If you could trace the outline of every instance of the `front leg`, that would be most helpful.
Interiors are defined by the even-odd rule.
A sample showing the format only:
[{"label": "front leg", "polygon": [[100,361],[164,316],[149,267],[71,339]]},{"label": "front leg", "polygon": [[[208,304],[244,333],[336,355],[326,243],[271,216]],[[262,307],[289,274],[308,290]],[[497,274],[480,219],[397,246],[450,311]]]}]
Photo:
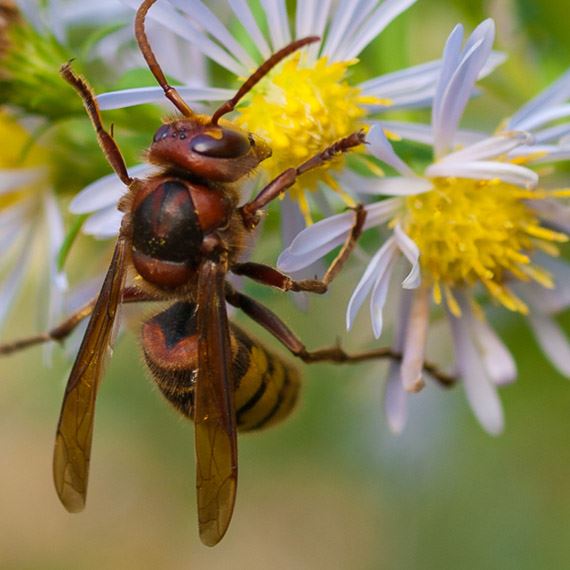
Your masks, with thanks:
[{"label": "front leg", "polygon": [[124,159],[119,148],[113,138],[112,133],[107,131],[104,127],[102,122],[98,105],[96,98],[91,88],[85,80],[74,72],[71,67],[71,61],[61,67],[60,72],[61,76],[74,88],[81,98],[88,115],[95,130],[99,144],[108,162],[123,183],[128,187],[133,183],[133,179],[129,176]]},{"label": "front leg", "polygon": [[341,249],[325,273],[322,279],[309,279],[296,281],[273,267],[258,263],[250,262],[234,264],[230,269],[235,274],[245,276],[265,285],[277,288],[285,292],[291,291],[296,292],[310,292],[318,294],[322,294],[326,292],[331,281],[337,276],[352,252],[362,232],[366,216],[366,211],[362,205],[358,205],[355,209],[355,221],[351,231]]},{"label": "front leg", "polygon": [[258,225],[260,220],[259,211],[294,185],[298,177],[309,171],[322,166],[338,155],[347,152],[351,149],[365,143],[365,135],[364,131],[359,131],[337,141],[318,154],[309,159],[296,168],[291,168],[283,172],[262,189],[255,198],[241,207],[240,210],[246,228],[253,229]]}]

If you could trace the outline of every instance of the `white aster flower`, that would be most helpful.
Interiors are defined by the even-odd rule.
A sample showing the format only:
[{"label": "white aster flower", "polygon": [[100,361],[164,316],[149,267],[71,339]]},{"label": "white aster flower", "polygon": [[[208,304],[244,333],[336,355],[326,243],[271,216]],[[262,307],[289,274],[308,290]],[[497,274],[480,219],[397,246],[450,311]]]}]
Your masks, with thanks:
[{"label": "white aster flower", "polygon": [[[474,295],[483,293],[507,309],[528,315],[541,344],[565,348],[553,362],[567,375],[570,367],[561,355],[570,355],[566,340],[549,315],[569,298],[568,279],[570,271],[564,264],[543,263],[542,257],[558,255],[558,244],[566,241],[570,222],[567,209],[552,212],[553,198],[570,195],[568,190],[549,191],[538,188],[539,176],[527,166],[533,162],[558,160],[565,155],[560,145],[545,146],[551,139],[550,135],[537,144],[529,131],[507,130],[485,138],[475,135],[470,145],[458,148],[458,125],[475,82],[490,55],[494,36],[494,22],[487,20],[463,43],[463,27],[457,26],[447,40],[433,106],[431,129],[422,132],[432,138],[435,161],[419,176],[397,156],[380,127],[374,127],[368,138],[372,152],[400,175],[376,180],[349,173],[343,178],[356,190],[369,195],[392,196],[367,206],[366,228],[391,229],[391,234],[371,260],[350,300],[346,317],[349,330],[367,297],[374,336],[379,337],[383,328],[383,311],[394,270],[402,258],[412,267],[401,286],[407,290],[397,324],[394,349],[403,354],[402,363],[392,363],[385,397],[390,427],[400,432],[406,416],[406,394],[423,388],[422,374],[431,302],[443,305],[450,321],[455,348],[456,368],[473,411],[485,429],[495,435],[503,429],[503,416],[496,387],[514,381],[517,371],[511,355],[486,321]],[[303,231],[280,257],[278,266],[286,272],[298,270],[314,262],[344,241],[354,220],[351,211],[324,220]],[[530,103],[507,123],[508,129],[541,127],[549,120],[565,116],[560,103],[569,97],[570,73]],[[556,126],[556,136],[567,133],[567,127]],[[550,300],[549,311],[543,303],[544,296]]]},{"label": "white aster flower", "polygon": [[54,35],[60,43],[66,43],[68,38],[68,31],[73,25],[84,24],[93,25],[94,23],[103,24],[116,23],[120,21],[127,23],[127,11],[120,0],[100,0],[96,3],[86,2],[82,0],[16,0],[16,4],[26,20],[40,32]]},{"label": "white aster flower", "polygon": [[[347,2],[297,0],[292,26],[289,22],[285,0],[261,1],[262,25],[253,13],[254,5],[247,0],[228,0],[226,9],[236,26],[228,28],[216,14],[213,6],[201,0],[165,0],[153,5],[148,18],[156,20],[241,81],[277,50],[295,39],[316,35],[324,40],[292,55],[258,84],[238,108],[235,120],[245,128],[265,138],[273,150],[272,158],[263,163],[266,180],[317,153],[337,140],[367,126],[374,115],[386,108],[394,109],[429,105],[434,93],[442,62],[436,61],[377,77],[360,84],[352,82],[348,72],[362,51],[399,15],[417,0],[374,0]],[[312,221],[308,194],[317,200],[322,196],[316,191],[322,182],[336,192],[348,205],[355,203],[338,182],[337,175],[345,165],[345,157],[338,157],[326,170],[320,169],[304,176],[289,193],[293,200],[282,212],[283,235],[288,239],[297,223],[299,208],[306,223]],[[97,97],[102,109],[114,109],[143,103],[164,101],[163,91],[158,86],[104,94]],[[177,88],[190,105],[227,100],[235,93],[229,89],[197,85]],[[480,71],[481,76],[487,74],[502,61],[502,55],[494,54]],[[124,0],[130,7],[138,8],[139,0]],[[254,50],[245,49],[243,31]],[[240,33],[233,32],[239,21]],[[221,12],[222,2],[214,6]]]},{"label": "white aster flower", "polygon": [[[64,294],[69,286],[59,258],[65,241],[65,229],[53,180],[57,168],[50,146],[54,141],[45,129],[49,124],[49,119],[37,113],[31,118],[15,102],[10,109],[0,107],[0,137],[3,142],[0,152],[0,233],[2,237],[3,253],[0,265],[0,326],[4,322],[31,270],[42,277],[38,280],[37,302],[40,308],[40,322],[36,325],[44,328],[54,326],[61,318],[64,307]],[[97,5],[86,6],[78,0],[47,1],[33,0],[17,0],[16,4],[23,22],[14,21],[14,32],[30,29],[31,33],[24,36],[15,35],[17,40],[8,42],[1,72],[7,84],[13,81],[14,66],[6,61],[13,56],[18,61],[27,57],[32,58],[39,52],[44,53],[45,44],[41,43],[46,37],[54,51],[45,54],[46,60],[30,59],[26,73],[34,73],[34,64],[50,77],[57,74],[57,65],[64,62],[56,59],[52,67],[50,57],[56,58],[64,49],[59,49],[67,40],[67,34],[71,26],[96,21],[100,23],[108,17],[114,17],[121,12],[126,15],[124,6],[117,0],[107,0]],[[38,45],[25,43],[21,37],[37,39]],[[51,40],[54,35],[61,44]]]},{"label": "white aster flower", "polygon": [[49,178],[49,162],[46,150],[34,144],[29,151],[24,150],[30,145],[30,136],[23,126],[5,112],[0,112],[0,138],[5,141],[10,140],[10,145],[3,145],[0,154],[0,231],[3,247],[2,261],[0,265],[0,325],[3,323],[16,297],[20,292],[29,267],[35,257],[48,262],[50,278],[46,284],[42,283],[40,304],[46,313],[43,325],[54,322],[59,316],[62,305],[62,296],[67,287],[66,275],[57,268],[57,255],[63,242],[64,233],[62,219]]}]

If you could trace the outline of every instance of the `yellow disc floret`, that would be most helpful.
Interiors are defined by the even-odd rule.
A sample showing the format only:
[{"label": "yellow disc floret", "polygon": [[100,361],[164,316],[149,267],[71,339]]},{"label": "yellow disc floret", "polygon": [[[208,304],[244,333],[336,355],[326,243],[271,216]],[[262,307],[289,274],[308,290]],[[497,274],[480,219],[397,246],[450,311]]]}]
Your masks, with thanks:
[{"label": "yellow disc floret", "polygon": [[[303,60],[301,54],[297,53],[285,61],[252,91],[244,106],[240,107],[237,121],[245,128],[266,139],[273,150],[273,156],[263,163],[271,177],[303,162],[339,139],[363,128],[362,119],[367,112],[364,105],[383,102],[376,98],[363,96],[359,88],[351,86],[347,81],[347,69],[356,61],[344,62],[329,62],[325,56],[308,65]],[[310,217],[304,191],[317,189],[319,180],[324,180],[333,188],[342,194],[335,184],[333,178],[321,168],[303,176],[289,194],[297,199],[305,215]],[[338,157],[327,166],[331,168],[343,168],[345,157]]]},{"label": "yellow disc floret", "polygon": [[556,255],[557,250],[555,243],[568,241],[567,235],[544,228],[527,201],[547,198],[548,192],[527,190],[499,181],[484,181],[450,178],[433,179],[433,190],[406,199],[406,212],[402,220],[406,231],[419,247],[424,279],[433,285],[435,302],[441,302],[443,288],[449,309],[459,316],[460,310],[453,296],[453,288],[469,286],[482,283],[493,297],[510,310],[527,313],[526,305],[508,288],[508,282],[514,279],[522,281],[534,280],[546,287],[553,287],[552,279],[548,272],[532,263],[530,254],[538,248]]}]

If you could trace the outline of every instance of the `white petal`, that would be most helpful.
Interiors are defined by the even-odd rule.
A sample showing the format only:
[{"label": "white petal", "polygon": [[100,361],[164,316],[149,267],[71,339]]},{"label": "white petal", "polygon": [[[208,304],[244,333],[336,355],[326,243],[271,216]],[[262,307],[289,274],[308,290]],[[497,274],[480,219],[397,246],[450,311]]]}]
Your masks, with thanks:
[{"label": "white petal", "polygon": [[528,304],[532,306],[533,312],[549,315],[555,314],[570,307],[570,265],[565,261],[556,259],[544,254],[538,254],[533,257],[533,262],[547,270],[553,277],[555,284],[555,289],[547,289],[535,282],[521,283],[514,282],[511,286],[520,297]]},{"label": "white petal", "polygon": [[280,269],[288,273],[297,271],[311,264],[343,242],[354,224],[354,215],[351,211],[325,219],[310,226],[297,235],[288,248],[282,252],[278,259],[277,264]]},{"label": "white petal", "polygon": [[355,318],[366,297],[391,264],[397,251],[394,237],[390,238],[384,244],[378,252],[373,257],[367,266],[366,270],[354,291],[348,304],[346,316],[346,322],[347,330],[351,330]]},{"label": "white petal", "polygon": [[[281,211],[280,227],[282,243],[284,247],[288,247],[297,235],[301,233],[306,226],[305,219],[301,212],[297,202],[291,199],[289,195],[285,195],[284,199],[280,201]],[[310,279],[317,275],[322,275],[324,272],[324,265],[320,259],[298,271],[288,274],[294,279]],[[309,308],[309,303],[308,294],[304,292],[293,293],[292,299],[296,306],[303,312],[307,312]]]},{"label": "white petal", "polygon": [[561,328],[551,317],[535,313],[530,313],[529,320],[533,331],[542,350],[552,363],[562,375],[570,377],[570,342]]},{"label": "white petal", "polygon": [[28,225],[33,221],[37,206],[36,195],[19,201],[10,207],[0,210],[0,242],[2,245],[2,254],[0,257],[0,262],[7,259],[7,254],[13,244],[17,242]]},{"label": "white petal", "polygon": [[5,278],[0,289],[0,325],[3,324],[9,311],[13,305],[14,299],[21,290],[23,280],[28,269],[33,249],[32,245],[35,227],[32,227],[25,238],[22,249],[14,268],[6,279]]},{"label": "white petal", "polygon": [[401,379],[404,389],[408,392],[414,393],[419,391],[423,388],[425,384],[422,378],[429,320],[430,301],[429,300],[429,290],[426,286],[415,291],[413,296],[405,338],[402,351],[403,357],[401,368]]},{"label": "white petal", "polygon": [[[299,271],[315,262],[345,241],[354,224],[355,217],[353,212],[345,212],[322,220],[310,226],[298,234],[287,249],[279,256],[277,264],[280,269],[288,273]],[[368,229],[382,224],[393,216],[394,212],[399,205],[399,201],[391,200],[385,200],[366,207],[367,215],[363,229]]]},{"label": "white petal", "polygon": [[281,235],[283,245],[287,247],[293,242],[294,238],[302,232],[306,227],[305,220],[296,201],[292,200],[290,196],[286,194],[281,202]]},{"label": "white petal", "polygon": [[[535,307],[540,313],[556,313],[570,306],[570,265],[567,260],[554,258],[544,253],[537,253],[533,258],[533,262],[547,270],[552,275],[555,282],[555,289],[547,289],[541,287],[545,294],[541,301],[545,304]],[[523,284],[525,288],[534,283]],[[553,297],[549,301],[548,297]]]},{"label": "white petal", "polygon": [[[116,207],[118,201],[126,191],[125,186],[117,177],[114,173],[103,177],[92,183],[87,186],[74,197],[69,206],[69,211],[74,214],[82,214],[94,212],[103,208],[107,208],[111,206]],[[128,169],[130,177],[142,177],[148,175],[156,168],[151,165],[147,164],[141,164]]]},{"label": "white petal", "polygon": [[358,194],[382,196],[406,196],[419,194],[433,189],[433,184],[428,180],[417,177],[394,177],[378,178],[364,177],[347,170],[339,178],[340,183],[345,187],[350,189],[353,193]]},{"label": "white petal", "polygon": [[383,105],[365,105],[368,114],[372,114],[387,111],[407,110],[414,109],[430,108],[434,98],[434,91],[432,87],[419,91],[412,91],[388,98],[389,100],[389,104]]},{"label": "white petal", "polygon": [[368,19],[372,17],[372,12],[378,4],[378,0],[357,0],[353,3],[354,11],[335,51],[331,56],[331,61],[347,61],[351,58],[347,57],[349,48],[354,42],[363,27],[365,26]]},{"label": "white petal", "polygon": [[363,13],[362,7],[364,3],[363,0],[354,0],[349,2],[340,2],[334,12],[334,16],[330,27],[322,53],[322,55],[326,56],[331,60],[338,60],[337,51],[340,44],[347,35],[347,30],[352,22],[359,16],[357,15]]},{"label": "white petal", "polygon": [[412,269],[402,283],[403,288],[408,289],[416,289],[421,283],[421,273],[419,261],[420,252],[416,244],[404,231],[399,224],[397,224],[394,231],[397,244],[400,250],[408,260],[412,266]]},{"label": "white petal", "polygon": [[[63,222],[56,199],[52,192],[44,192],[44,215],[47,228],[47,237],[42,254],[49,268],[49,272],[45,272],[42,278],[41,291],[42,306],[44,315],[41,315],[41,327],[45,330],[50,330],[59,323],[63,316],[64,296],[68,288],[68,283],[66,273],[58,269],[58,256],[62,246],[65,234]],[[51,366],[54,344],[48,343],[43,346],[43,360],[45,366]]]},{"label": "white petal", "polygon": [[544,293],[542,297],[542,305],[539,309],[540,312],[553,314],[568,308],[570,305],[570,266],[567,261],[553,258],[544,254],[539,254],[535,257],[539,264],[552,274],[555,284],[554,289],[546,289],[542,288]]},{"label": "white petal", "polygon": [[[209,63],[199,49],[171,32],[160,23],[150,20],[146,24],[148,40],[153,47],[156,58],[166,75],[171,77],[179,84],[199,87],[209,85],[209,71],[207,67]],[[137,69],[148,67],[141,54],[137,54],[140,60],[129,67]],[[113,60],[115,51],[107,54],[107,58]],[[135,54],[131,50],[130,54],[133,59]],[[132,33],[129,26],[127,30]]]},{"label": "white petal", "polygon": [[400,363],[391,361],[389,369],[384,398],[384,407],[389,428],[391,432],[398,435],[402,433],[408,418],[408,394],[404,389],[400,377]]},{"label": "white petal", "polygon": [[491,74],[497,67],[501,65],[506,61],[508,57],[506,53],[496,51],[492,51],[490,55],[479,74],[478,79],[484,78]]},{"label": "white petal", "polygon": [[527,164],[536,165],[546,163],[552,163],[570,159],[570,145],[560,143],[558,144],[536,144],[518,147],[509,153],[509,160],[514,162],[520,158],[524,158]]},{"label": "white petal", "polygon": [[[416,108],[430,106],[435,98],[438,81],[442,66],[442,60],[437,60],[398,71],[386,74],[365,82],[359,85],[365,95],[370,95],[390,99],[390,104],[387,108],[391,110]],[[485,77],[492,71],[507,58],[503,53],[493,52],[479,74],[478,79]],[[374,110],[380,110],[384,106],[370,106]],[[471,95],[476,95],[478,91],[474,89]],[[456,144],[462,144],[456,140]]]},{"label": "white petal", "polygon": [[[400,79],[396,77],[398,73],[382,75],[379,80],[394,74],[394,81],[383,87],[367,87],[364,94],[390,99],[390,105],[371,105],[366,107],[372,112],[377,112],[383,109],[388,109],[392,111],[403,109],[412,109],[432,106],[435,97],[437,83],[441,66],[441,61],[432,62],[438,65],[433,71],[427,67],[431,64],[418,65],[418,76]],[[478,79],[485,77],[506,59],[505,55],[494,51],[491,56],[479,74]],[[458,132],[454,138],[454,143],[458,145],[468,144],[478,139],[468,139],[465,143]],[[479,95],[480,91],[475,87],[471,93],[471,97]],[[472,133],[475,135],[479,134],[479,139],[488,136],[487,134]],[[426,66],[426,70],[420,70],[424,65]],[[463,132],[469,135],[469,130]],[[408,68],[412,71],[416,68]]]},{"label": "white petal", "polygon": [[533,132],[536,144],[547,143],[561,138],[563,142],[563,137],[570,135],[570,123],[564,123],[566,124],[556,125],[552,127],[548,127],[538,131]]},{"label": "white petal", "polygon": [[528,203],[528,206],[538,214],[540,218],[560,231],[570,234],[570,206],[561,203],[555,200],[540,200]]},{"label": "white petal", "polygon": [[[314,0],[298,0],[297,3],[295,13],[295,39],[303,38],[313,34],[314,30],[315,22],[317,15],[318,3]],[[330,0],[326,3],[330,6]],[[328,11],[328,6],[325,7]]]},{"label": "white petal", "polygon": [[544,156],[541,156],[532,160],[531,160],[530,164],[537,165],[545,163],[550,163],[570,160],[570,146],[566,143],[566,147],[554,147],[545,152]]},{"label": "white petal", "polygon": [[277,261],[277,265],[280,270],[286,273],[295,273],[305,268],[310,266],[334,249],[342,244],[345,239],[345,235],[341,235],[327,242],[320,242],[308,250],[304,255],[292,254],[291,247],[282,252]]},{"label": "white petal", "polygon": [[536,187],[538,180],[538,175],[534,172],[527,168],[513,164],[489,161],[479,161],[475,162],[453,163],[445,163],[441,162],[433,164],[426,170],[426,176],[431,178],[440,177],[448,177],[465,178],[477,180],[498,180],[525,188],[531,188]]},{"label": "white petal", "polygon": [[[324,191],[322,187],[319,187],[311,196],[315,204],[317,210],[325,217],[331,217],[336,211],[330,199],[336,196],[330,196]],[[350,189],[344,188],[348,191]]]},{"label": "white petal", "polygon": [[63,271],[58,270],[57,265],[57,259],[65,237],[65,232],[63,220],[60,210],[54,195],[52,192],[44,192],[44,211],[48,233],[48,243],[50,275],[51,276],[50,283],[55,285],[55,287],[61,291],[67,290],[67,279]]},{"label": "white petal", "polygon": [[377,179],[372,187],[370,184],[370,191],[366,192],[366,187],[356,187],[355,192],[372,194],[382,196],[411,196],[424,193],[433,189],[433,184],[428,180],[420,178],[402,178],[391,178]]},{"label": "white petal", "polygon": [[383,311],[386,301],[391,278],[397,257],[393,254],[387,265],[378,268],[376,276],[376,282],[372,290],[370,298],[370,316],[374,335],[376,339],[380,338],[383,328]]},{"label": "white petal", "polygon": [[389,142],[384,133],[382,128],[378,125],[374,125],[368,134],[366,138],[368,145],[368,151],[377,158],[396,169],[401,175],[409,177],[414,177],[415,175],[411,168],[402,161],[396,154],[392,146]]},{"label": "white petal", "polygon": [[[130,25],[127,25],[127,19],[123,28],[119,28],[100,39],[84,57],[86,62],[100,61],[113,62],[114,72],[119,76],[134,68],[139,68],[144,65],[142,56],[134,50],[130,49],[133,38],[133,31]],[[170,69],[166,72],[176,78],[182,77],[173,72]],[[167,61],[163,57],[161,52],[159,59],[160,62]],[[171,39],[166,41],[167,46],[173,43]],[[156,45],[154,41],[152,45]]]},{"label": "white petal", "polygon": [[254,42],[257,48],[264,59],[265,60],[269,58],[271,54],[271,50],[257,24],[247,0],[228,0],[231,7],[237,17]]},{"label": "white petal", "polygon": [[[306,227],[305,219],[301,212],[297,202],[293,200],[288,195],[280,202],[281,208],[281,218],[280,222],[281,236],[282,244],[286,249],[292,242]],[[310,278],[316,275],[322,274],[323,267],[319,260],[292,275],[296,279]]]},{"label": "white petal", "polygon": [[[414,123],[408,123],[397,121],[382,121],[381,124],[387,131],[392,132],[401,137],[406,139],[433,146],[435,140],[432,125],[425,125]],[[470,145],[488,138],[488,133],[465,130],[458,130],[455,139],[456,144],[463,146]]]},{"label": "white petal", "polygon": [[438,84],[438,88],[443,87],[441,98],[438,102],[437,113],[434,117],[435,146],[436,156],[443,156],[452,144],[457,127],[467,103],[470,97],[477,79],[491,53],[494,36],[494,21],[486,20],[477,27],[467,42],[460,61],[453,70],[448,82]]},{"label": "white petal", "polygon": [[46,170],[43,168],[29,168],[25,169],[0,169],[0,195],[8,193],[17,190],[23,186],[28,186],[33,184],[42,178],[46,174]]},{"label": "white petal", "polygon": [[407,333],[408,326],[410,322],[410,315],[415,292],[410,290],[400,289],[398,292],[400,297],[397,315],[395,318],[394,329],[394,335],[393,348],[395,352],[403,353],[404,345]]},{"label": "white petal", "polygon": [[[161,23],[177,35],[194,45],[205,55],[239,77],[247,75],[249,70],[214,42],[204,33],[199,28],[193,21],[183,16],[168,3],[163,2],[153,5],[149,13],[149,18]],[[140,4],[139,0],[121,0],[126,4],[137,10]]]},{"label": "white petal", "polygon": [[258,66],[249,55],[242,45],[231,35],[226,27],[204,3],[200,0],[193,0],[191,5],[185,0],[169,0],[170,3],[188,15],[215,38],[227,51],[248,68],[254,69]]},{"label": "white petal", "polygon": [[364,25],[355,30],[349,35],[351,42],[349,46],[337,56],[345,60],[350,60],[356,58],[364,49],[373,40],[398,16],[404,11],[414,4],[417,0],[385,0],[370,16],[366,18]]},{"label": "white petal", "polygon": [[517,130],[530,130],[536,128],[553,121],[565,118],[570,117],[570,104],[569,104],[548,108],[538,111],[534,114],[523,121],[517,121]]},{"label": "white petal", "polygon": [[[299,0],[297,4],[296,15],[296,37],[297,39],[313,35],[323,38],[325,34],[325,27],[329,19],[332,0]],[[311,59],[314,60],[320,48],[320,45],[313,45],[308,47]]]},{"label": "white petal", "polygon": [[367,81],[360,84],[359,87],[365,95],[372,95],[380,97],[393,99],[395,97],[401,96],[412,91],[420,90],[435,86],[441,67],[441,60],[437,60],[404,69],[396,72],[388,73]]},{"label": "white petal", "polygon": [[113,206],[100,210],[88,218],[84,224],[82,229],[83,233],[94,236],[99,239],[106,239],[118,235],[122,218],[122,214]]},{"label": "white petal", "polygon": [[364,230],[374,227],[382,225],[392,217],[396,210],[401,207],[401,201],[397,198],[392,199],[387,199],[365,206],[365,208],[367,215],[364,225]]},{"label": "white petal", "polygon": [[526,132],[511,131],[502,133],[496,136],[485,139],[460,150],[447,155],[441,159],[440,163],[463,162],[479,161],[499,157],[508,153],[519,146],[532,144],[533,136]]},{"label": "white petal", "polygon": [[55,37],[61,45],[65,45],[67,41],[67,31],[65,23],[61,16],[62,4],[61,0],[50,0],[45,7],[48,24],[50,31]]},{"label": "white petal", "polygon": [[290,43],[291,39],[287,11],[284,0],[260,0],[264,9],[269,27],[269,36],[275,51]]},{"label": "white petal", "polygon": [[509,121],[508,127],[514,129],[520,129],[519,125],[522,124],[528,120],[532,121],[534,116],[539,113],[544,109],[559,105],[565,101],[570,97],[570,70],[568,70],[555,82],[549,87],[543,91],[520,109]]},{"label": "white petal", "polygon": [[517,374],[517,370],[515,362],[510,352],[487,321],[470,315],[470,322],[472,326],[479,352],[488,374],[495,384],[500,385],[511,384],[516,378]]},{"label": "white petal", "polygon": [[[163,90],[159,87],[145,87],[109,92],[96,96],[101,110],[108,110],[124,108],[149,103],[164,103],[166,100]],[[231,98],[234,94],[233,90],[209,87],[191,87],[177,86],[176,88],[180,95],[186,102],[209,101],[224,101]]]},{"label": "white petal", "polygon": [[37,0],[18,0],[18,8],[25,17],[26,20],[37,30],[41,30],[45,28],[43,20],[43,12],[38,9]]},{"label": "white petal", "polygon": [[474,88],[478,72],[477,66],[482,65],[482,50],[484,45],[482,40],[473,46],[459,65],[442,95],[440,110],[440,118],[438,122],[433,122],[435,137],[435,153],[437,157],[442,157],[447,153],[449,148],[453,146],[455,133],[467,103]]},{"label": "white petal", "polygon": [[464,32],[464,28],[461,24],[457,24],[448,37],[445,44],[443,52],[440,75],[436,87],[432,111],[432,124],[435,132],[439,132],[439,125],[441,121],[441,107],[443,103],[444,95],[446,89],[450,82],[451,78],[461,59],[461,47],[463,40]]},{"label": "white petal", "polygon": [[110,22],[123,21],[127,21],[129,14],[129,10],[121,5],[118,0],[98,0],[97,4],[84,2],[59,3],[60,12],[58,16],[66,26],[80,24],[84,24],[93,25],[95,21],[98,24],[107,24]]},{"label": "white petal", "polygon": [[[401,364],[396,361],[392,361],[390,365],[386,387],[385,400],[385,410],[391,431],[397,434],[401,433],[407,421],[408,413],[408,394],[404,389],[401,379]],[[400,290],[400,297],[397,315],[395,322],[393,349],[397,352],[402,352],[404,344],[410,313],[413,295],[412,291]]]},{"label": "white petal", "polygon": [[467,321],[449,314],[455,346],[458,370],[464,384],[468,401],[476,417],[484,429],[492,435],[499,435],[504,430],[504,421],[502,408],[495,385],[489,379],[483,367],[479,354],[470,337]]}]

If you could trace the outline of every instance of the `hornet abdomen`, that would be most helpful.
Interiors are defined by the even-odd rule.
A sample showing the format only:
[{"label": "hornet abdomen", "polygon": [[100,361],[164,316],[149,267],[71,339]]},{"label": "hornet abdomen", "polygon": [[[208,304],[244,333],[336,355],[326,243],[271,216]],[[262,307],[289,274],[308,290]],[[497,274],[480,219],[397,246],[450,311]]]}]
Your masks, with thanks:
[{"label": "hornet abdomen", "polygon": [[[300,380],[297,370],[272,353],[237,326],[231,322],[230,333],[232,356],[231,368],[233,380],[237,427],[241,431],[260,429],[278,422],[290,414],[298,398]],[[193,396],[198,360],[198,345],[195,304],[178,302],[144,323],[142,331],[142,343],[146,361],[159,388],[170,403],[190,419],[193,414]]]}]

